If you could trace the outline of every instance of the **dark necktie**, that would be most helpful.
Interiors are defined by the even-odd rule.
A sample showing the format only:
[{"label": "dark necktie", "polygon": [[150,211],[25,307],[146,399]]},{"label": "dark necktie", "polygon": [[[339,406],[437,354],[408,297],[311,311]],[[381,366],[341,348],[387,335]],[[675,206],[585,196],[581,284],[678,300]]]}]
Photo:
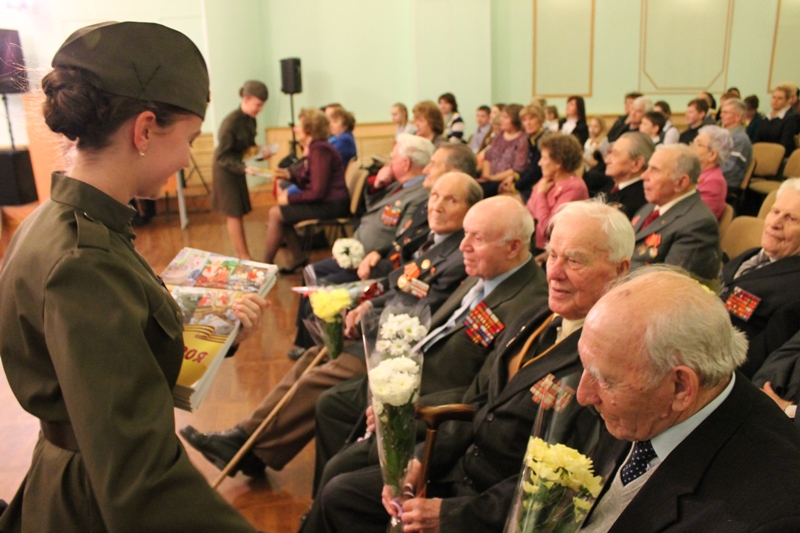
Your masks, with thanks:
[{"label": "dark necktie", "polygon": [[657,208],[653,210],[653,211],[644,221],[641,227],[640,226],[640,231],[644,229],[652,222],[657,218],[661,215],[660,214],[658,208]]},{"label": "dark necktie", "polygon": [[613,185],[615,186],[611,189],[610,194],[614,194],[618,193],[620,189],[619,188],[617,185]]},{"label": "dark necktie", "polygon": [[633,447],[633,451],[629,459],[622,468],[620,474],[623,485],[628,484],[642,475],[647,471],[649,463],[658,456],[652,446],[650,439],[645,441],[636,441]]},{"label": "dark necktie", "polygon": [[434,234],[432,231],[427,238],[427,240],[423,244],[418,250],[415,257],[419,257],[425,253],[433,247],[435,243],[434,238]]},{"label": "dark necktie", "polygon": [[[545,329],[540,337],[533,355],[539,355],[553,346],[556,342],[559,328],[562,326],[563,318],[557,315]],[[523,362],[524,365],[525,360]]]}]

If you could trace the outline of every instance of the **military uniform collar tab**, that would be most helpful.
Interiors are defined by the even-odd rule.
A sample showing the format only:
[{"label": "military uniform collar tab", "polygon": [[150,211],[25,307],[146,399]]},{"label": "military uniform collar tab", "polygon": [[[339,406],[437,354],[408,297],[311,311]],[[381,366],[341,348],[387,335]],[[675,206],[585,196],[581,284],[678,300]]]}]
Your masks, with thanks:
[{"label": "military uniform collar tab", "polygon": [[96,188],[84,182],[68,177],[65,173],[55,172],[52,174],[51,197],[53,201],[69,205],[84,213],[88,219],[95,220],[103,224],[116,232],[133,235],[130,223],[136,211],[129,206],[122,204]]}]

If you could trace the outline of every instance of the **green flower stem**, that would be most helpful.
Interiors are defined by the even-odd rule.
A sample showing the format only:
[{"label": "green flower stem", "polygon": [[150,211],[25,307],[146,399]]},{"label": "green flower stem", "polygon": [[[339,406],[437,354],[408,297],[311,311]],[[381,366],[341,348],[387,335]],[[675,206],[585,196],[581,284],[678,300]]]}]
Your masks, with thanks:
[{"label": "green flower stem", "polygon": [[332,322],[325,322],[325,329],[324,344],[328,351],[328,355],[331,360],[335,359],[339,356],[343,349],[344,336],[343,332],[344,328],[344,322],[341,316],[339,316]]},{"label": "green flower stem", "polygon": [[414,402],[410,400],[407,404],[400,406],[384,404],[382,413],[377,419],[379,431],[378,435],[382,452],[382,468],[384,483],[391,487],[394,497],[400,496],[402,492],[402,487],[407,473],[408,465],[413,456],[414,447],[416,440],[416,430]]}]

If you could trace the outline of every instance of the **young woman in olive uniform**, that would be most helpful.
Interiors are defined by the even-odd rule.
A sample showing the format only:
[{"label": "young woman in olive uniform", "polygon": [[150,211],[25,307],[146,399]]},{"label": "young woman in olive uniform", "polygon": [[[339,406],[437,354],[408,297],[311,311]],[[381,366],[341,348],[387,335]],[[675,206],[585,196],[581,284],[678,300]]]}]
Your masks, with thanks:
[{"label": "young woman in olive uniform", "polygon": [[[16,496],[0,518],[1,532],[252,532],[250,525],[213,490],[190,462],[174,431],[172,391],[183,357],[182,318],[178,305],[133,245],[131,197],[155,197],[170,175],[189,163],[190,144],[199,134],[209,95],[208,73],[200,52],[185,35],[157,24],[125,22],[100,24],[78,30],[60,47],[53,60],[54,70],[42,79],[45,121],[52,130],[76,142],[74,163],[68,173],[53,173],[51,196],[20,227],[11,242],[0,277],[0,352],[9,385],[23,408],[40,419],[42,432],[34,450],[31,467]],[[260,321],[263,298],[241,299],[234,307],[248,335]]]},{"label": "young woman in olive uniform", "polygon": [[[245,175],[258,173],[260,169],[246,166],[243,159],[247,151],[255,146],[256,128],[256,118],[268,97],[268,91],[266,85],[259,81],[250,80],[246,82],[240,90],[241,104],[223,120],[219,130],[213,164],[212,201],[212,208],[226,215],[227,230],[235,249],[237,256],[241,259],[251,259],[244,232],[243,216],[252,210]],[[262,150],[263,157],[270,155]]]}]

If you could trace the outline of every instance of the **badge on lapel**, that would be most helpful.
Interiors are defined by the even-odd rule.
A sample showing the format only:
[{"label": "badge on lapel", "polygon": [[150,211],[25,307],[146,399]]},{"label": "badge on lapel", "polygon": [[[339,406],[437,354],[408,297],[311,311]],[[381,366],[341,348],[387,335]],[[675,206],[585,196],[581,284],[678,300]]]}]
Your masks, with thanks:
[{"label": "badge on lapel", "polygon": [[412,278],[400,289],[414,296],[421,299],[427,295],[430,289],[430,285],[426,283],[421,281],[417,278]]},{"label": "badge on lapel", "polygon": [[748,321],[761,301],[761,298],[736,286],[733,291],[726,300],[725,307],[730,313],[744,321]]},{"label": "badge on lapel", "polygon": [[637,215],[631,221],[632,226],[634,226],[635,227],[638,222],[641,218],[641,216]]},{"label": "badge on lapel", "polygon": [[479,344],[484,347],[488,347],[494,339],[505,327],[501,320],[497,317],[483,300],[469,313],[464,322],[466,334],[475,344]]},{"label": "badge on lapel", "polygon": [[532,401],[540,406],[541,409],[548,410],[553,409],[557,412],[561,412],[569,403],[576,393],[574,389],[557,381],[553,374],[548,374],[529,389],[532,394]]}]

